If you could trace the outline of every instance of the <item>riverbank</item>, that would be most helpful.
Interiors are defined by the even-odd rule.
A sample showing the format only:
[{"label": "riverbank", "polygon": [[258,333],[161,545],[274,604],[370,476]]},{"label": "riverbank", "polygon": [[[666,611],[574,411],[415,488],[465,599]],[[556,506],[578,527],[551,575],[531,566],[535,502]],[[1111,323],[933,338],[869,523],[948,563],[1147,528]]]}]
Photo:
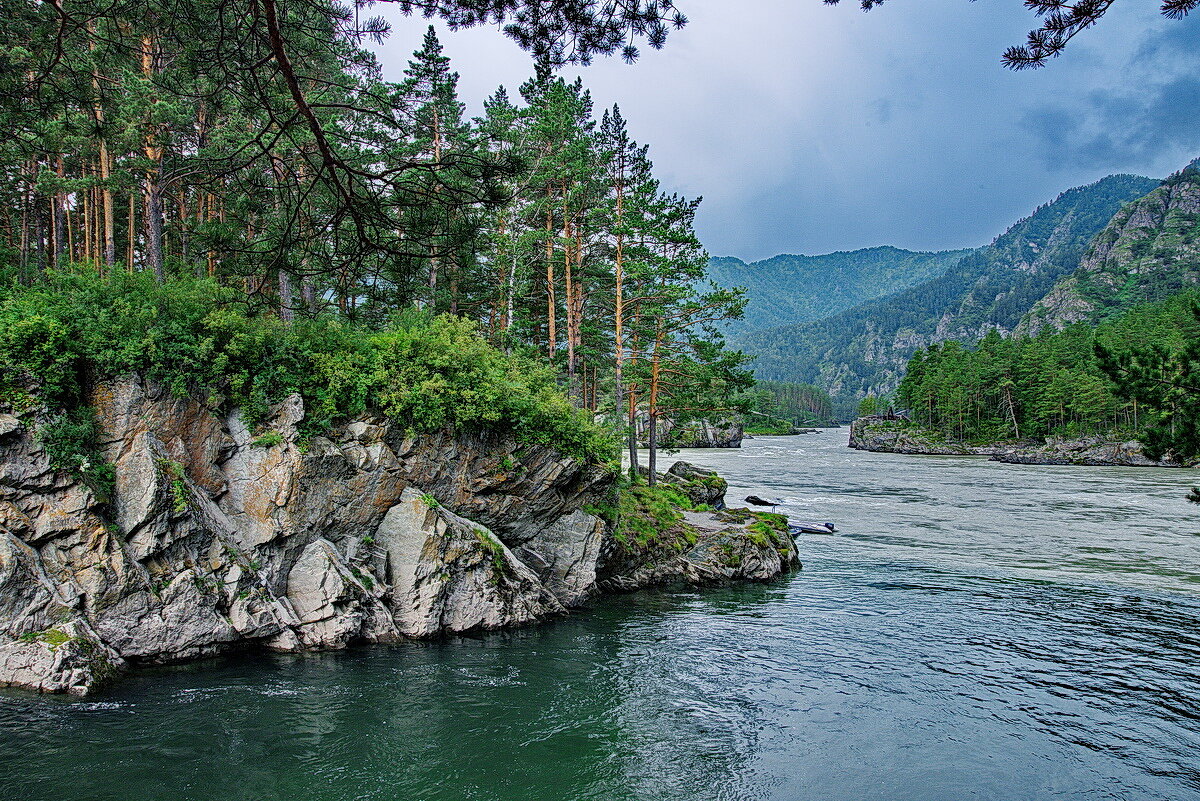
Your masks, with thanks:
[{"label": "riverbank", "polygon": [[580,613],[532,628],[302,655],[256,653],[139,672],[99,697],[76,699],[0,690],[0,784],[21,801],[185,798],[191,801],[342,799],[696,801],[1048,799],[1146,801],[1196,798],[1200,643],[1187,633],[1200,629],[1200,545],[1186,470],[1021,467],[977,459],[917,458],[847,449],[845,430],[749,440],[741,450],[688,450],[675,457],[721,473],[734,500],[756,493],[779,500],[793,519],[832,520],[839,533],[801,536],[806,569],[770,583],[739,583],[700,592],[652,591],[602,598]]},{"label": "riverbank", "polygon": [[690,585],[769,580],[797,566],[797,552],[782,516],[712,510],[723,505],[723,482],[705,471],[676,469],[661,489],[622,486],[617,467],[564,454],[552,446],[522,442],[501,431],[415,433],[382,417],[363,415],[314,435],[305,432],[306,406],[299,394],[271,407],[261,427],[248,425],[242,412],[175,395],[154,381],[133,375],[98,384],[89,401],[96,414],[98,452],[113,480],[102,490],[75,473],[55,468],[33,420],[0,415],[0,684],[84,695],[131,667],[187,661],[237,650],[311,651],[524,626],[562,615],[605,593],[676,583]]},{"label": "riverbank", "polygon": [[948,440],[938,434],[906,421],[874,417],[856,419],[850,426],[849,447],[858,450],[909,455],[982,456],[995,461],[1015,464],[1142,467],[1189,467],[1169,458],[1154,460],[1145,454],[1140,443],[1136,441],[1116,442],[1097,436],[1078,438],[1048,437],[1041,441],[1026,440],[976,445]]}]

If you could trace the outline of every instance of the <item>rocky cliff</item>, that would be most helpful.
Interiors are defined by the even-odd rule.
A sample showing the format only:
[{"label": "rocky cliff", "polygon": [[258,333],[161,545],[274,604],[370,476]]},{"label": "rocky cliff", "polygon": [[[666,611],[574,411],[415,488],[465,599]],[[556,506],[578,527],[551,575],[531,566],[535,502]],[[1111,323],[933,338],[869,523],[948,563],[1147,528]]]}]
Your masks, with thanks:
[{"label": "rocky cliff", "polygon": [[959,443],[948,442],[931,432],[901,420],[886,419],[881,417],[863,417],[853,421],[850,426],[848,446],[854,449],[878,452],[919,455],[977,455],[976,450]]},{"label": "rocky cliff", "polygon": [[1032,309],[1017,329],[1017,336],[1034,336],[1045,328],[1060,329],[1074,322],[1099,320],[1141,302],[1160,300],[1183,289],[1200,283],[1200,170],[1193,164],[1169,178],[1146,196],[1123,207],[1094,239],[1076,271],[1060,280]]},{"label": "rocky cliff", "polygon": [[604,589],[632,589],[669,580],[704,581],[771,578],[795,563],[795,545],[763,540],[757,521],[701,515],[677,526],[680,548],[617,541],[614,525],[587,511],[613,495],[615,476],[602,467],[575,461],[545,446],[522,445],[503,433],[412,435],[383,419],[362,418],[307,439],[297,430],[305,411],[297,396],[274,408],[266,426],[252,431],[237,411],[225,414],[193,398],[177,398],[151,382],[131,377],[99,385],[91,398],[103,431],[103,456],[116,468],[112,498],[103,498],[72,475],[53,469],[28,420],[0,414],[0,683],[51,691],[87,692],[128,666],[192,659],[246,646],[295,651],[527,624],[577,606]]}]

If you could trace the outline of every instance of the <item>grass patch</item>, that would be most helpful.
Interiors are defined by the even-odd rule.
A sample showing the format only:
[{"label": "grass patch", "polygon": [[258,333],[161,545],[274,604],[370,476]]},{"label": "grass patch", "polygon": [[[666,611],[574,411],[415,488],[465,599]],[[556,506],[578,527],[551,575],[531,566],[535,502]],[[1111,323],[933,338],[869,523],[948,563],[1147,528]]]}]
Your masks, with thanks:
[{"label": "grass patch", "polygon": [[476,528],[475,533],[478,540],[488,553],[493,566],[496,579],[509,576],[510,571],[503,544],[493,535],[485,529]]},{"label": "grass patch", "polygon": [[684,543],[695,544],[695,534],[689,529],[679,527],[684,511],[694,511],[696,507],[688,497],[672,487],[661,483],[652,488],[641,483],[622,486],[618,495],[616,539],[628,549],[637,548],[643,549],[663,544],[669,544],[681,549]]},{"label": "grass patch", "polygon": [[52,650],[56,650],[63,645],[71,641],[75,638],[58,628],[52,627],[41,631],[24,633],[18,639],[22,642],[27,643],[42,642],[48,645]]},{"label": "grass patch", "polygon": [[281,444],[284,440],[283,436],[279,431],[271,430],[262,434],[251,442],[251,447],[265,449],[275,447]]}]

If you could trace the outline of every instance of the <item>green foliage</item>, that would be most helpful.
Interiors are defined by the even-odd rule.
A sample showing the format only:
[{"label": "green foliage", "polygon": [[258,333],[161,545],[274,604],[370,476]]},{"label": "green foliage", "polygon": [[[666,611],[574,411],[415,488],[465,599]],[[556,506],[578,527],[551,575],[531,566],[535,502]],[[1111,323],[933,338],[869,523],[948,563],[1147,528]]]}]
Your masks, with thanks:
[{"label": "green foliage", "polygon": [[886,406],[874,394],[869,394],[860,401],[857,407],[857,416],[862,417],[876,415],[881,413],[886,410]]},{"label": "green foliage", "polygon": [[829,394],[823,389],[811,384],[799,384],[787,382],[758,381],[754,388],[755,406],[748,421],[747,431],[751,433],[790,433],[791,428],[797,426],[826,426],[835,423],[834,404]]},{"label": "green foliage", "polygon": [[173,503],[173,511],[177,514],[181,514],[187,511],[189,507],[189,499],[185,480],[185,468],[181,463],[171,460],[164,460],[159,462],[159,466],[165,476],[169,477]]},{"label": "green foliage", "polygon": [[503,576],[508,576],[510,572],[504,546],[489,532],[484,529],[476,528],[475,533],[478,540],[490,556],[494,571],[493,579]]},{"label": "green foliage", "polygon": [[[900,403],[908,407],[914,422],[950,439],[980,442],[1059,435],[1070,437],[1095,434],[1122,438],[1141,433],[1149,444],[1161,442],[1180,453],[1181,439],[1171,446],[1156,433],[1163,427],[1178,434],[1189,429],[1187,389],[1170,396],[1160,390],[1162,379],[1174,375],[1185,385],[1189,383],[1185,356],[1189,342],[1200,342],[1200,320],[1191,309],[1200,294],[1191,291],[1162,303],[1139,306],[1096,327],[1081,322],[1055,334],[1048,330],[1034,338],[1005,339],[993,331],[972,350],[951,341],[914,354],[898,392]],[[1108,377],[1125,375],[1120,392]]]},{"label": "green foliage", "polygon": [[375,583],[374,579],[370,574],[363,571],[356,567],[351,566],[351,572],[354,577],[367,591],[371,591],[374,587]]},{"label": "green foliage", "polygon": [[48,420],[37,428],[36,437],[46,451],[54,468],[75,474],[82,479],[102,502],[111,499],[114,489],[115,472],[112,465],[105,461],[96,444],[100,428],[94,412],[90,407],[81,406],[52,411]]},{"label": "green foliage", "polygon": [[968,343],[976,341],[981,330],[997,327],[1012,331],[1033,305],[1047,293],[1057,279],[1074,272],[1092,240],[1123,206],[1157,187],[1157,180],[1120,174],[1066,192],[1016,223],[990,245],[968,253],[940,276],[825,319],[764,330],[736,338],[735,343],[756,357],[755,371],[758,378],[811,383],[828,388],[838,387],[842,396],[857,397],[890,392],[898,384],[908,360],[923,343],[938,335]]},{"label": "green foliage", "polygon": [[613,440],[589,421],[585,413],[574,408],[558,388],[552,372],[530,361],[503,353],[476,336],[474,325],[467,320],[443,316],[435,318],[418,318],[407,327],[385,331],[377,336],[372,381],[380,408],[392,419],[405,421],[416,430],[502,428],[512,431],[520,442],[553,446],[564,452],[591,461],[607,460],[616,449]]},{"label": "green foliage", "polygon": [[[502,87],[486,102],[482,119],[466,119],[456,73],[431,27],[398,83],[385,82],[363,35],[383,34],[382,24],[334,3],[300,3],[279,14],[277,30],[263,30],[267,15],[186,4],[150,19],[127,4],[73,9],[85,23],[63,27],[53,6],[22,5],[0,29],[0,96],[8,97],[0,167],[0,283],[37,287],[1,292],[0,404],[23,413],[39,402],[54,411],[82,407],[96,379],[138,371],[179,394],[239,408],[253,431],[268,423],[272,405],[297,392],[306,403],[297,448],[336,421],[368,410],[387,414],[413,431],[503,430],[584,461],[607,461],[614,446],[593,415],[640,414],[671,419],[741,411],[750,383],[741,355],[725,350],[717,328],[745,305],[740,293],[705,283],[706,255],[694,230],[699,201],[663,190],[644,146],[633,141],[616,107],[598,116],[587,87],[541,70],[521,86],[519,104]],[[649,31],[659,43],[658,9],[630,23],[630,7],[589,9],[586,1],[551,7],[505,3],[480,16],[459,2],[434,11],[460,24],[509,21],[508,31],[552,61],[572,30],[587,39],[570,45],[573,55],[593,51],[620,30]],[[269,433],[254,444],[273,447]]]},{"label": "green foliage", "polygon": [[[207,280],[182,278],[159,285],[148,274],[116,274],[105,281],[90,275],[55,274],[46,284],[31,288],[14,285],[0,291],[0,362],[8,368],[0,374],[0,397],[12,399],[36,396],[56,415],[40,434],[60,467],[75,469],[102,485],[107,472],[91,448],[97,429],[83,393],[83,375],[99,380],[137,371],[164,384],[181,397],[199,391],[222,396],[255,424],[267,419],[270,405],[298,392],[306,403],[305,433],[320,432],[334,420],[375,408],[416,432],[484,430],[509,430],[520,442],[548,445],[582,460],[609,461],[615,450],[611,436],[568,402],[548,369],[490,346],[476,334],[473,322],[447,316],[408,315],[378,330],[353,325],[328,315],[287,325],[272,315],[254,315],[238,302],[236,293]],[[254,444],[269,448],[282,440],[278,432],[266,432]],[[52,337],[53,348],[33,344],[41,334]]]},{"label": "green foliage", "polygon": [[431,509],[439,508],[441,504],[432,494],[423,494],[419,497],[424,505]]},{"label": "green foliage", "polygon": [[[1177,297],[1163,306],[1176,312],[1172,329],[1157,337],[1142,337],[1133,342],[1126,340],[1123,348],[1103,340],[1096,342],[1096,355],[1101,367],[1114,382],[1120,396],[1148,407],[1142,438],[1149,456],[1160,457],[1167,453],[1186,463],[1200,458],[1200,293],[1193,291]],[[1189,499],[1200,502],[1194,490]],[[1168,332],[1175,336],[1161,336]]]},{"label": "green foliage", "polygon": [[262,448],[271,448],[280,445],[283,441],[283,435],[277,431],[272,430],[264,433],[251,442],[251,447]]}]

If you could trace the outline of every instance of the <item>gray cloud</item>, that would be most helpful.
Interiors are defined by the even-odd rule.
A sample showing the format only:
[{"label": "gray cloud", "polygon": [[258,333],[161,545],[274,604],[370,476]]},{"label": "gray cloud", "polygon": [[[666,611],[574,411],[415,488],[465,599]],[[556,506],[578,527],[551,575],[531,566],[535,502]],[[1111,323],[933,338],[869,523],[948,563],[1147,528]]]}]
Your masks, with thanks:
[{"label": "gray cloud", "polygon": [[1126,63],[1124,83],[1100,88],[1028,111],[1023,121],[1044,149],[1045,164],[1054,171],[1076,168],[1101,168],[1116,164],[1153,164],[1169,157],[1180,165],[1200,152],[1200,57],[1195,50],[1194,27],[1180,24],[1160,30],[1146,37]]},{"label": "gray cloud", "polygon": [[[830,8],[814,0],[680,0],[692,23],[672,36],[663,52],[646,51],[635,66],[604,59],[580,71],[600,108],[619,102],[636,137],[649,144],[667,188],[706,198],[697,223],[711,252],[757,259],[782,252],[814,253],[888,243],[920,250],[980,245],[1059,192],[1118,171],[1164,176],[1200,152],[1199,20],[1165,21],[1152,8],[1115,7],[1100,24],[1075,40],[1065,56],[1036,72],[1011,73],[999,65],[1004,47],[1022,41],[1034,20],[1017,0],[989,4],[950,0],[887,4],[865,15],[849,5]],[[446,50],[463,76],[462,94],[475,111],[500,82],[514,90],[531,70],[527,56],[493,29],[445,33]],[[388,76],[398,76],[427,23],[395,16],[396,32],[379,54]]]}]

